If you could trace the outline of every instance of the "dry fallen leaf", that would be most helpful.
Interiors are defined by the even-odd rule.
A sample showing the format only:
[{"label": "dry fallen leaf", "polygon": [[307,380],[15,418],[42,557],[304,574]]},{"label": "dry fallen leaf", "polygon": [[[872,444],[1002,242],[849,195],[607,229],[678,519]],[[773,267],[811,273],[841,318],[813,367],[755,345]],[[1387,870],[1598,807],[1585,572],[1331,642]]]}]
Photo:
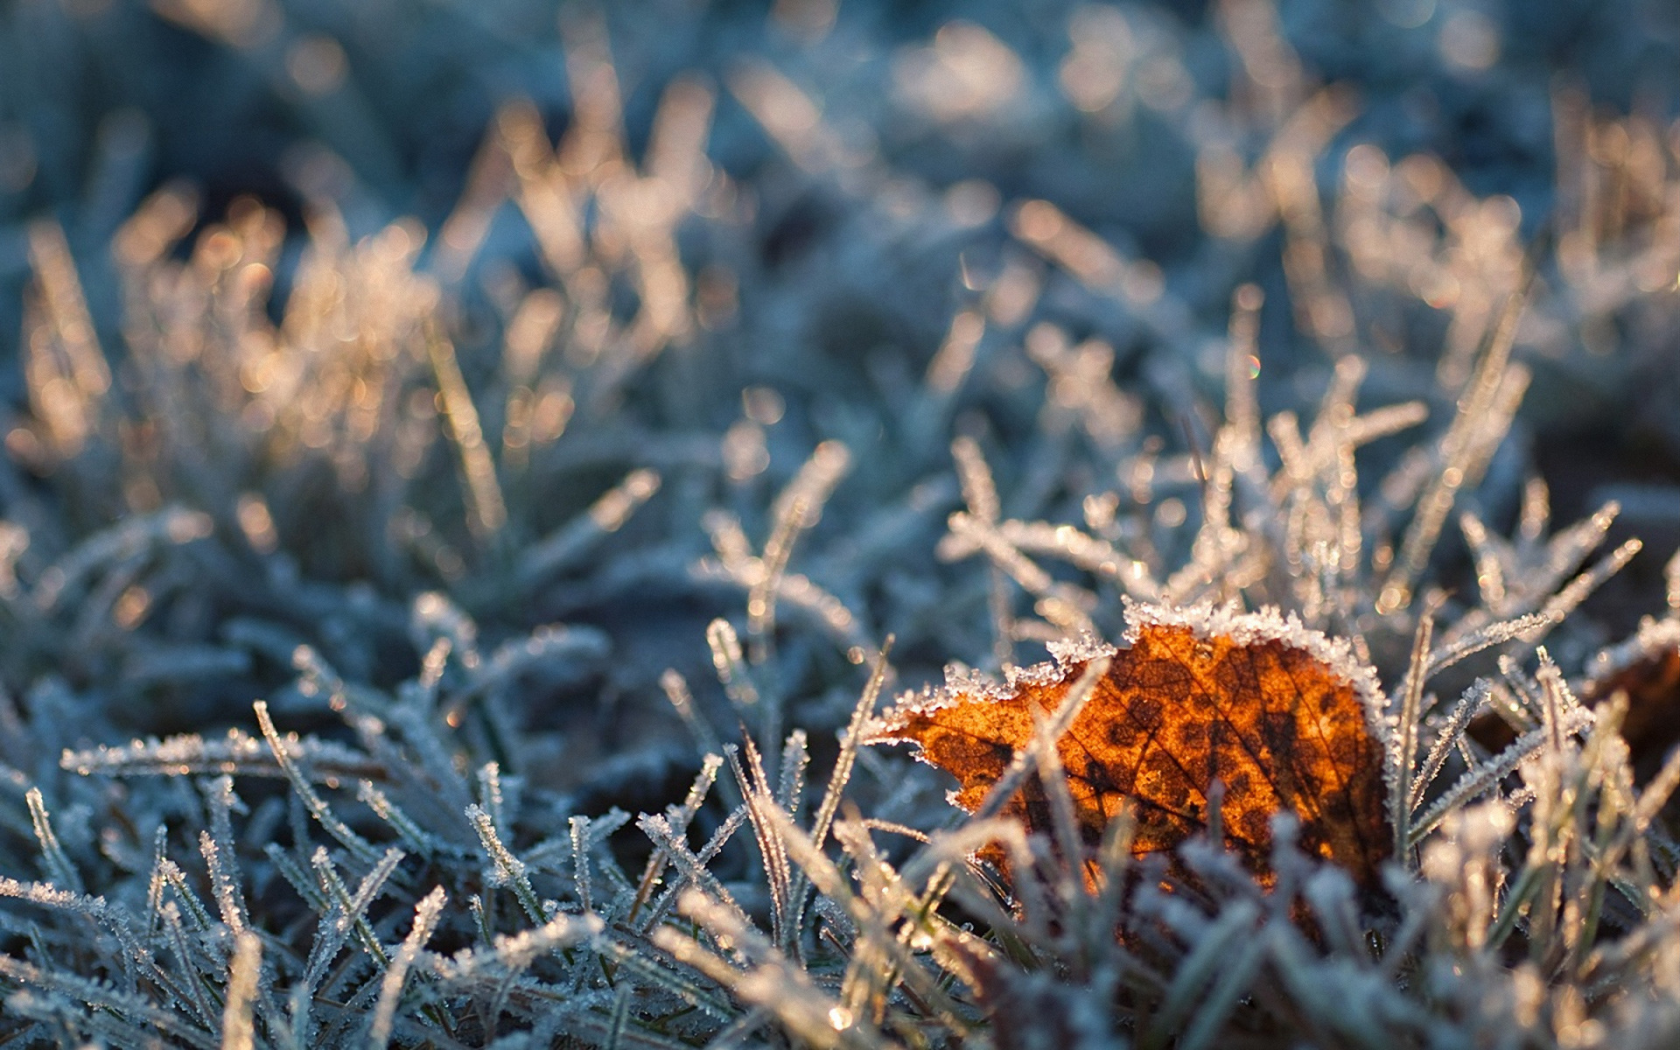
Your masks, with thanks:
[{"label": "dry fallen leaf", "polygon": [[[1301,848],[1345,867],[1361,885],[1372,886],[1393,842],[1384,814],[1381,748],[1372,729],[1382,708],[1373,673],[1353,659],[1346,645],[1271,612],[1249,614],[1203,608],[1181,610],[1133,605],[1126,649],[1095,645],[1058,651],[1056,662],[1011,671],[1002,685],[974,675],[952,674],[946,687],[906,696],[871,729],[870,742],[914,742],[924,760],[958,777],[952,802],[972,812],[1031,740],[1036,720],[1054,713],[1089,662],[1107,656],[1112,663],[1057,746],[1086,845],[1097,845],[1109,821],[1130,803],[1138,819],[1133,854],[1166,853],[1207,827],[1209,792],[1217,779],[1226,789],[1220,809],[1226,843],[1266,885],[1270,885],[1271,816],[1286,809],[1299,816]],[[1050,830],[1049,806],[1042,785],[1030,780],[1001,811],[1021,818],[1030,830]]]},{"label": "dry fallen leaf", "polygon": [[1625,693],[1628,705],[1620,730],[1634,764],[1636,783],[1645,784],[1654,776],[1680,737],[1680,651],[1680,621],[1666,619],[1644,621],[1633,638],[1598,655],[1589,665],[1589,676],[1581,683],[1578,692],[1583,703],[1592,705]]},{"label": "dry fallen leaf", "polygon": [[[1570,684],[1579,700],[1588,707],[1601,705],[1619,694],[1625,697],[1627,705],[1619,733],[1627,745],[1636,785],[1648,785],[1680,739],[1680,620],[1667,618],[1643,622],[1634,636],[1601,652],[1587,662],[1586,675]],[[1491,710],[1473,719],[1466,734],[1492,755],[1510,746],[1519,737],[1519,728]]]}]

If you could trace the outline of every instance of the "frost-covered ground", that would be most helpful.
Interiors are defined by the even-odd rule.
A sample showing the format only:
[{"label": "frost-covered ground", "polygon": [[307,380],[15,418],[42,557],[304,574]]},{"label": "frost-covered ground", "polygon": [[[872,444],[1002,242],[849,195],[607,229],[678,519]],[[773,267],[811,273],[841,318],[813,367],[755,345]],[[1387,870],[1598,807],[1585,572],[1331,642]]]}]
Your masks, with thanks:
[{"label": "frost-covered ground", "polygon": [[[15,1045],[365,1046],[1670,1046],[1680,1039],[1680,854],[1663,815],[1680,706],[1680,513],[1680,13],[1669,3],[1231,0],[1203,5],[642,0],[622,3],[21,0],[0,10],[0,430],[0,1036]],[[1134,865],[1119,821],[1079,879],[1068,835],[948,806],[949,780],[894,749],[857,746],[873,712],[957,664],[987,672],[1044,659],[1048,642],[1190,617],[1217,632],[1268,606],[1370,688],[1394,857],[1378,888],[1293,850],[1285,817],[1263,892],[1232,856],[1196,840],[1165,870]],[[1022,753],[1059,805],[1049,738]]]}]

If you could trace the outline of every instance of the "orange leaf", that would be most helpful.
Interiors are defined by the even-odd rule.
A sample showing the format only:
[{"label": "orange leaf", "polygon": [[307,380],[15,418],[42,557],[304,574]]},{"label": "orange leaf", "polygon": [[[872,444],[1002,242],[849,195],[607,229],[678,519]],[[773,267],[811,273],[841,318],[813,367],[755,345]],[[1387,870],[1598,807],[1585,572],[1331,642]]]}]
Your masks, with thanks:
[{"label": "orange leaf", "polygon": [[[1093,646],[1059,651],[1056,662],[1010,671],[1005,684],[954,674],[945,688],[906,696],[871,729],[870,742],[915,742],[922,759],[958,777],[952,802],[972,812],[1033,736],[1036,710],[1044,718],[1056,711],[1088,662],[1109,655],[1111,664],[1057,746],[1086,845],[1097,845],[1109,821],[1128,803],[1137,815],[1133,854],[1166,853],[1207,827],[1209,793],[1216,779],[1226,788],[1221,810],[1225,840],[1262,882],[1270,886],[1271,817],[1284,809],[1299,816],[1301,848],[1345,867],[1361,885],[1372,886],[1392,844],[1383,806],[1382,751],[1372,727],[1380,723],[1382,702],[1373,673],[1353,658],[1346,645],[1269,611],[1253,614],[1203,608],[1184,610],[1131,605],[1126,649]],[[1050,813],[1043,786],[1030,780],[1001,811],[1021,818],[1029,830],[1049,832]]]}]

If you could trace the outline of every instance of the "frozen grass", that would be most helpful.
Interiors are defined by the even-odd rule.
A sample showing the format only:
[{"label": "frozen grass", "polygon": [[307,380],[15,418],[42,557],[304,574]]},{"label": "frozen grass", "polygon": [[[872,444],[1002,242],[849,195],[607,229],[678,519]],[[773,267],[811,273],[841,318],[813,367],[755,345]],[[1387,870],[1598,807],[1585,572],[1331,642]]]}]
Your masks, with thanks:
[{"label": "frozen grass", "polygon": [[[1635,389],[1672,399],[1680,217],[1680,126],[1652,106],[1626,117],[1591,108],[1580,85],[1499,61],[1500,23],[1454,3],[1417,31],[1397,27],[1370,83],[1415,59],[1443,90],[1541,101],[1557,148],[1552,191],[1470,184],[1340,87],[1318,85],[1268,2],[1228,0],[1191,28],[1149,6],[1048,8],[1041,22],[948,23],[889,48],[881,25],[818,0],[783,0],[721,75],[619,77],[647,40],[568,6],[563,28],[566,130],[552,141],[546,97],[501,108],[442,223],[367,221],[380,150],[356,137],[367,107],[308,87],[335,67],[302,8],[181,3],[159,8],[257,70],[293,78],[323,149],[293,158],[306,229],[250,196],[207,216],[190,185],[169,183],[129,210],[105,250],[81,252],[52,217],[28,224],[20,394],[0,462],[0,1040],[9,1045],[363,1046],[1670,1047],[1680,1038],[1680,854],[1663,811],[1680,765],[1631,726],[1680,716],[1615,676],[1678,652],[1680,560],[1641,610],[1587,601],[1638,553],[1611,504],[1555,527],[1534,451],[1586,401]],[[937,773],[860,741],[892,692],[1027,662],[1085,635],[1119,640],[1131,618],[1283,625],[1285,614],[1362,684],[1383,746],[1394,857],[1376,894],[1293,848],[1293,817],[1278,816],[1269,893],[1213,842],[1183,848],[1183,883],[1129,853],[1130,821],[1113,823],[1086,878],[1077,843],[946,805]],[[1659,482],[1628,489],[1630,517],[1660,526],[1680,492]],[[1057,787],[1052,721],[1016,765]],[[1293,23],[1303,47],[1327,48],[1309,11]],[[1657,444],[1675,433],[1660,412],[1635,422]],[[983,846],[1008,858],[1008,879],[973,858]]]}]

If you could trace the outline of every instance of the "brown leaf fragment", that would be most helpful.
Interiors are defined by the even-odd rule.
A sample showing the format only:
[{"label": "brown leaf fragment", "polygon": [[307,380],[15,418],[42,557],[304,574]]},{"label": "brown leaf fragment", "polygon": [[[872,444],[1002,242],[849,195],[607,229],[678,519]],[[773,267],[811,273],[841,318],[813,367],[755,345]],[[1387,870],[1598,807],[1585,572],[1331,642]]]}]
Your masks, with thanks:
[{"label": "brown leaf fragment", "polygon": [[1620,731],[1629,748],[1637,783],[1646,784],[1662,765],[1669,751],[1680,741],[1680,620],[1646,620],[1633,638],[1600,654],[1590,665],[1590,673],[1577,692],[1584,703],[1592,705],[1608,700],[1618,693],[1626,694],[1628,706]]},{"label": "brown leaf fragment", "polygon": [[[1137,815],[1132,854],[1167,853],[1207,828],[1209,791],[1216,780],[1225,788],[1220,810],[1225,841],[1264,885],[1270,885],[1271,817],[1285,809],[1299,816],[1302,849],[1343,866],[1364,886],[1373,886],[1392,841],[1383,806],[1382,751],[1372,727],[1380,722],[1381,701],[1373,674],[1350,656],[1347,646],[1270,611],[1248,614],[1202,607],[1185,611],[1133,604],[1126,648],[1094,646],[1059,652],[1057,661],[1012,671],[1003,685],[972,675],[954,675],[945,688],[907,696],[872,729],[870,742],[914,742],[921,758],[959,779],[951,801],[972,813],[1032,737],[1036,720],[1053,714],[1089,662],[1108,655],[1110,667],[1057,746],[1085,845],[1096,847],[1108,822],[1129,804]],[[1001,810],[1022,820],[1030,831],[1050,832],[1051,810],[1043,785],[1032,778]]]},{"label": "brown leaf fragment", "polygon": [[[1619,732],[1628,747],[1636,785],[1644,785],[1654,777],[1675,745],[1680,743],[1680,619],[1647,619],[1633,636],[1600,652],[1587,663],[1586,674],[1571,686],[1583,704],[1593,708],[1620,694],[1626,696],[1627,708]],[[1498,713],[1486,712],[1471,721],[1466,734],[1491,754],[1496,754],[1517,740],[1520,731]]]}]

